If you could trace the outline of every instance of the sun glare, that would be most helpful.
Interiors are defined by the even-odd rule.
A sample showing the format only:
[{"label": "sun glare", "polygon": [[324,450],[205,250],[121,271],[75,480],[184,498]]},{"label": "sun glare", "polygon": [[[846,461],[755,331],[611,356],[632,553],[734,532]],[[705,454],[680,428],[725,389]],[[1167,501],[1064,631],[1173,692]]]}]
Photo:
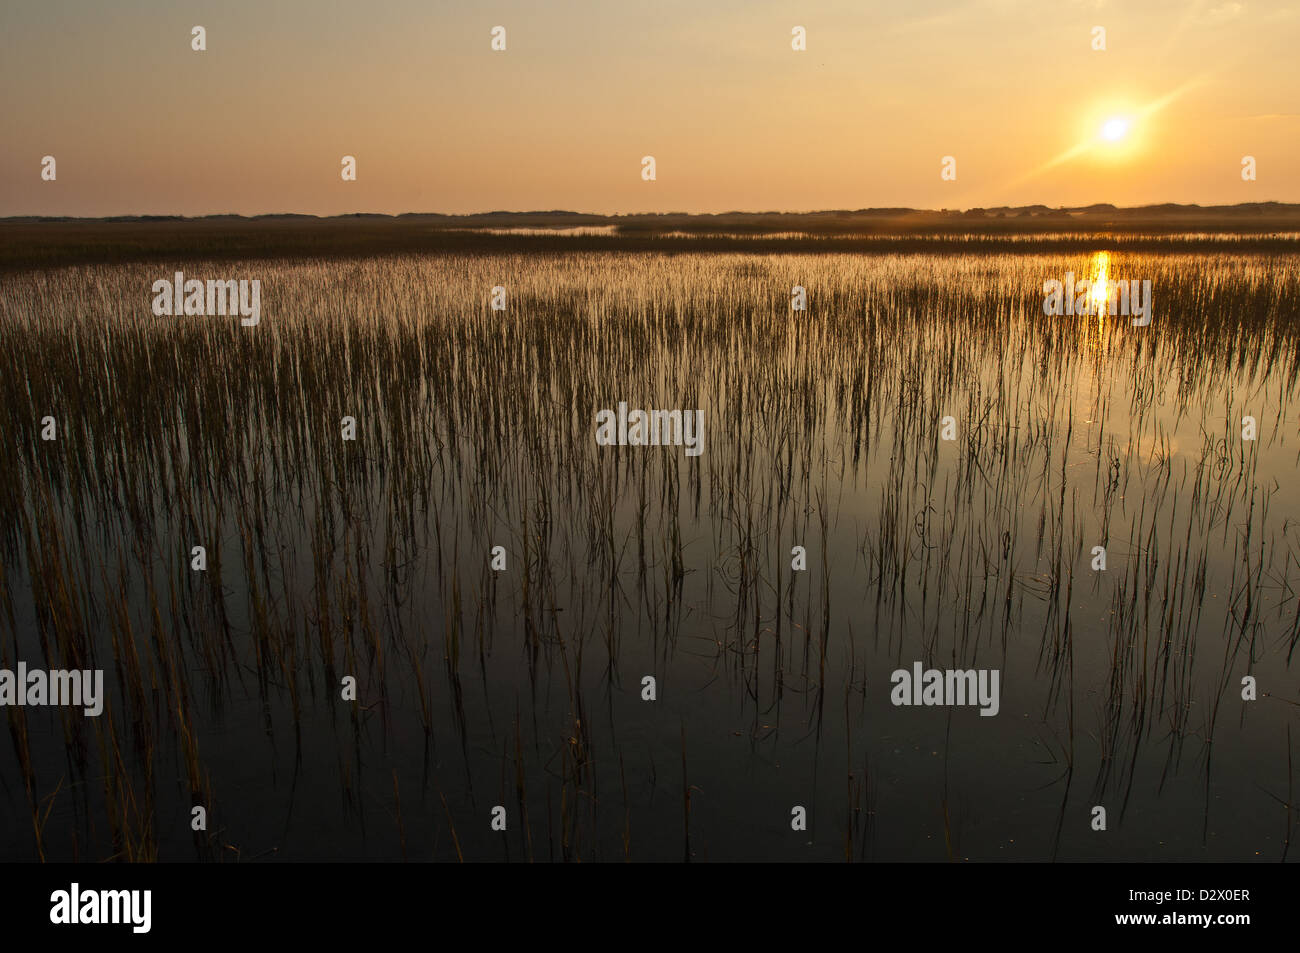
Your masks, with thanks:
[{"label": "sun glare", "polygon": [[1117,142],[1123,138],[1128,132],[1130,124],[1127,119],[1120,117],[1115,117],[1106,121],[1103,125],[1101,131],[1101,135],[1106,141]]}]

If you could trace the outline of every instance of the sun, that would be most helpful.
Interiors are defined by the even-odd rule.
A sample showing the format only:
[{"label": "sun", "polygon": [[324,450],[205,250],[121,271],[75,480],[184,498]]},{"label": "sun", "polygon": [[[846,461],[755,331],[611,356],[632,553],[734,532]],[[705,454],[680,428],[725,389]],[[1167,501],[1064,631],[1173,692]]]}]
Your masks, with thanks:
[{"label": "sun", "polygon": [[1123,117],[1112,117],[1103,123],[1100,134],[1103,139],[1110,142],[1118,142],[1126,136],[1130,127],[1130,121]]}]

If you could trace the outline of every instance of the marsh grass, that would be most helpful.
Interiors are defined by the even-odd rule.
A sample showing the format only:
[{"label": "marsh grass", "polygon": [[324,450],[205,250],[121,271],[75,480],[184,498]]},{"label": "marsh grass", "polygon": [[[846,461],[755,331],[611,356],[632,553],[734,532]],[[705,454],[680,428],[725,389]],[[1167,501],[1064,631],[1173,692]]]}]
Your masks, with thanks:
[{"label": "marsh grass", "polygon": [[[1042,280],[1092,271],[1092,255],[589,254],[396,256],[359,262],[286,260],[86,266],[7,274],[0,289],[0,618],[4,664],[104,668],[112,690],[103,718],[9,708],[8,813],[1,842],[16,856],[132,859],[267,855],[556,860],[674,856],[703,857],[811,856],[952,858],[1005,856],[1014,803],[1031,800],[1015,856],[1093,857],[1085,806],[1111,804],[1122,852],[1145,856],[1157,834],[1183,859],[1249,839],[1285,850],[1292,828],[1288,719],[1295,717],[1300,531],[1296,410],[1300,289],[1296,256],[1111,253],[1111,277],[1152,279],[1155,321],[1043,316]],[[1000,718],[889,707],[889,672],[914,661],[1003,670]],[[263,322],[152,316],[148,288],[169,274],[261,278]],[[622,400],[634,407],[703,409],[706,449],[597,447],[593,414]],[[1215,815],[1211,787],[1227,784],[1260,810]],[[1250,707],[1238,698],[1241,675],[1257,675],[1265,697]],[[793,803],[809,806],[809,834],[788,831]],[[487,829],[495,804],[511,807],[506,835]],[[190,832],[189,807],[207,805],[209,832]],[[509,311],[490,311],[488,288],[508,286]],[[809,289],[809,311],[789,311],[791,285]],[[660,702],[640,701],[642,675],[656,675]],[[1244,414],[1258,417],[1259,440],[1239,440]],[[1092,546],[1108,548],[1108,572],[1090,571]],[[807,547],[809,571],[791,571],[791,546]],[[507,548],[508,572],[489,570],[492,546]],[[39,439],[44,415],[58,419],[58,441]],[[194,545],[207,547],[207,572],[189,569]],[[957,418],[957,441],[940,440],[939,419]],[[340,700],[343,675],[357,678],[357,701]],[[341,417],[356,417],[357,441],[340,439]],[[1284,811],[1258,791],[1288,791]],[[817,781],[842,769],[847,785]]]}]

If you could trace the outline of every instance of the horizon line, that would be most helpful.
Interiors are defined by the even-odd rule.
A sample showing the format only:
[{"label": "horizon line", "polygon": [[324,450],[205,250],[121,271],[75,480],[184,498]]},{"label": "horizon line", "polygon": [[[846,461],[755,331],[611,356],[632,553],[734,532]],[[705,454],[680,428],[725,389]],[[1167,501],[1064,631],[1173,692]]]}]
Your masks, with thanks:
[{"label": "horizon line", "polygon": [[212,219],[300,218],[322,220],[353,218],[387,218],[417,217],[459,219],[499,216],[563,216],[592,219],[662,218],[673,217],[702,218],[733,216],[792,216],[889,214],[964,215],[974,212],[1022,212],[1036,210],[1051,212],[1083,212],[1103,210],[1124,213],[1154,210],[1201,211],[1235,211],[1268,207],[1300,211],[1300,203],[1265,200],[1222,205],[1165,202],[1131,206],[1117,206],[1112,203],[1096,202],[1085,205],[1050,206],[1040,203],[1024,205],[973,206],[965,208],[918,208],[902,206],[792,210],[733,210],[709,212],[668,211],[590,212],[566,209],[492,210],[459,213],[423,211],[389,212],[359,211],[322,215],[318,213],[286,211],[252,213],[220,212],[191,215],[176,213],[125,213],[95,216],[22,214],[0,216],[0,222],[27,220],[52,222],[67,221],[107,222],[129,220],[160,221],[194,221]]}]

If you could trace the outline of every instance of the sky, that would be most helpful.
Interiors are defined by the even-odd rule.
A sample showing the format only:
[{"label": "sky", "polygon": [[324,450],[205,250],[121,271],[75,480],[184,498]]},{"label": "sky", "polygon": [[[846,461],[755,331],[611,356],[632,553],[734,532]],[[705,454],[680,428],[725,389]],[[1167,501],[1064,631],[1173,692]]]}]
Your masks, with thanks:
[{"label": "sky", "polygon": [[[769,211],[895,207],[960,209],[1009,205],[1300,202],[1300,4],[1292,0],[993,0],[900,2],[760,0],[179,0],[5,0],[0,6],[0,215],[45,215],[473,212],[565,209],[595,213]],[[356,181],[340,177],[344,154],[356,158]],[[190,48],[195,25],[206,28],[206,51]],[[506,50],[491,50],[494,26],[505,26]],[[806,51],[792,50],[793,27],[806,28]],[[1255,157],[1256,180],[1242,179],[1244,156]],[[655,158],[655,180],[642,179],[642,157]],[[46,155],[55,156],[55,180],[41,179]],[[942,179],[944,156],[955,159],[955,179]],[[1094,27],[1104,27],[1106,50],[1094,50]],[[1109,120],[1114,142],[1099,134]]]}]

